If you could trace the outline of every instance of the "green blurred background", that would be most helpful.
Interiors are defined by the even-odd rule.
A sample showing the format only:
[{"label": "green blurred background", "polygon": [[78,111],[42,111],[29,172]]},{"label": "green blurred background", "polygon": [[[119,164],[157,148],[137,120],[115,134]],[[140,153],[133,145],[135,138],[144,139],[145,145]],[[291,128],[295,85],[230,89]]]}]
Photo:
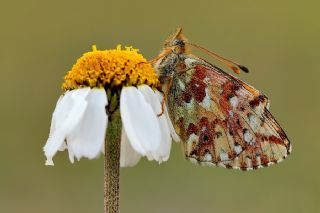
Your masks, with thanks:
[{"label": "green blurred background", "polygon": [[93,43],[101,49],[112,48],[119,43],[136,47],[149,59],[157,55],[165,38],[179,26],[183,27],[187,37],[193,42],[251,67],[251,72],[239,76],[269,96],[271,100],[271,111],[286,131],[293,145],[293,153],[285,162],[269,168],[251,172],[244,172],[215,168],[194,166],[184,160],[179,144],[174,144],[170,160],[160,165],[143,159],[135,168],[121,169],[121,212],[128,212],[260,212],[320,212],[319,130],[319,76],[320,22],[319,1],[255,1],[251,0],[229,1],[146,1],[72,1],[18,1],[1,1],[0,16],[0,93],[1,97],[0,124],[0,212],[4,213],[103,212],[103,159],[89,161],[84,159],[73,165],[69,163],[66,152],[61,152],[54,158],[56,167],[45,167],[42,149],[48,135],[51,117],[56,101],[61,93],[60,86],[64,75],[82,53],[90,50]]}]

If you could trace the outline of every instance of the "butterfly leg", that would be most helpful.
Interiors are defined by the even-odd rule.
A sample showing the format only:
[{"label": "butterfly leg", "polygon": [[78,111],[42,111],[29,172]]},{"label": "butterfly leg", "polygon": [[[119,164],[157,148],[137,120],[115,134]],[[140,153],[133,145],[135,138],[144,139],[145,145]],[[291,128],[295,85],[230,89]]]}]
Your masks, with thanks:
[{"label": "butterfly leg", "polygon": [[161,112],[156,116],[161,117],[159,116],[163,115],[165,108],[166,98],[167,100],[168,94],[169,92],[173,82],[173,75],[172,75],[168,77],[169,81],[168,85],[166,89],[166,91],[164,91],[163,101],[162,99],[161,104]]},{"label": "butterfly leg", "polygon": [[172,49],[166,49],[162,52],[164,53],[162,53],[158,56],[157,57],[145,62],[140,62],[136,64],[136,67],[142,64],[146,64],[150,63],[148,64],[153,64],[159,60],[160,59],[166,56],[172,52]]},{"label": "butterfly leg", "polygon": [[148,61],[148,63],[153,64],[159,60],[160,59],[165,57],[169,54],[172,53],[173,50],[170,48],[166,49],[164,49],[162,53],[157,56],[157,57],[152,59]]}]

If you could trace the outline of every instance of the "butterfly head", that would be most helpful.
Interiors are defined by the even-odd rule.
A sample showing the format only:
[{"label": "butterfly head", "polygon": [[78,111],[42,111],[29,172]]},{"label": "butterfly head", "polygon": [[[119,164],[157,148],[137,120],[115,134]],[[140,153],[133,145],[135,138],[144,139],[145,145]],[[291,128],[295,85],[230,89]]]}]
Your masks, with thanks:
[{"label": "butterfly head", "polygon": [[187,43],[188,42],[186,37],[182,34],[182,28],[178,28],[174,34],[168,37],[169,38],[165,41],[164,46],[165,49],[171,49],[173,53],[179,54],[188,52]]}]

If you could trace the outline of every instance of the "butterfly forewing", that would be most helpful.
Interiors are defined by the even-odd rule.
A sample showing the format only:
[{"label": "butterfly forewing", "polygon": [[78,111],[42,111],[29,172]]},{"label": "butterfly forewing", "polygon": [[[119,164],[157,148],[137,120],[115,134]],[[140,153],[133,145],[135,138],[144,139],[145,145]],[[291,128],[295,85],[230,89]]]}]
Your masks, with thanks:
[{"label": "butterfly forewing", "polygon": [[290,144],[285,134],[268,110],[269,104],[267,97],[257,90],[238,79],[224,72],[218,68],[203,60],[189,55],[183,62],[184,66],[178,65],[186,70],[179,70],[178,66],[175,74],[173,76],[172,83],[168,93],[167,102],[169,113],[175,128],[182,140],[185,156],[192,161],[203,164],[212,165],[216,165],[229,168],[236,168],[244,170],[254,169],[270,165],[281,161],[287,156],[290,150]]}]

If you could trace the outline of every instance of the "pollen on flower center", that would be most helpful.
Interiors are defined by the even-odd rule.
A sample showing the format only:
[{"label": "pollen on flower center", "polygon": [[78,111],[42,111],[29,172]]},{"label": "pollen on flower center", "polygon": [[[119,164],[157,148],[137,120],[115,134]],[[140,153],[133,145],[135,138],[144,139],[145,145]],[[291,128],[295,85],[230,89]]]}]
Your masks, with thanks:
[{"label": "pollen on flower center", "polygon": [[101,88],[106,87],[106,88],[126,86],[135,86],[145,84],[156,88],[159,84],[158,78],[152,67],[141,54],[139,54],[137,49],[130,47],[121,48],[119,44],[116,49],[106,50],[97,50],[95,45],[93,47],[93,51],[85,53],[82,57],[78,59],[76,63],[64,78],[64,82],[62,86],[63,90],[71,90],[84,87],[89,87],[93,88],[96,87]]}]

